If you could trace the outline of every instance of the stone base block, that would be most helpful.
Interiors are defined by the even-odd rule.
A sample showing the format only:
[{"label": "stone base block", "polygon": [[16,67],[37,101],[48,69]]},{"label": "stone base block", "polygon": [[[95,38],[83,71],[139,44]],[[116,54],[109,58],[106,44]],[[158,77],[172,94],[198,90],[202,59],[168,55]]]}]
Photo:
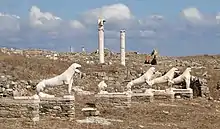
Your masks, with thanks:
[{"label": "stone base block", "polygon": [[39,121],[39,116],[43,117],[46,116],[72,118],[76,117],[75,116],[75,97],[73,96],[56,97],[52,98],[39,98],[39,96],[35,95],[33,96],[19,96],[12,98],[14,99],[8,98],[4,98],[0,99],[0,117],[7,118],[28,118],[35,122],[38,121]]},{"label": "stone base block", "polygon": [[62,117],[74,117],[75,115],[75,97],[70,95],[67,95],[67,96],[51,98],[41,98],[40,106],[41,106],[40,110],[40,114],[44,114],[41,116],[45,116]]},{"label": "stone base block", "polygon": [[153,94],[141,93],[132,93],[131,96],[131,102],[153,102]]},{"label": "stone base block", "polygon": [[167,100],[174,101],[174,92],[170,91],[168,92],[165,90],[153,90],[154,98],[156,100]]},{"label": "stone base block", "polygon": [[75,96],[71,95],[64,95],[63,97],[64,99],[75,100]]},{"label": "stone base block", "polygon": [[39,121],[39,107],[40,99],[33,99],[29,96],[20,96],[22,97],[17,97],[13,99],[9,98],[4,98],[0,99],[0,117],[7,118],[26,118],[30,120],[31,121],[35,121],[33,122]]},{"label": "stone base block", "polygon": [[180,94],[178,95],[185,96],[186,96],[190,98],[191,99],[193,99],[193,90],[191,88],[185,89],[180,89],[172,88],[170,89],[173,93],[174,92],[175,95]]},{"label": "stone base block", "polygon": [[130,107],[131,97],[132,96],[126,93],[108,93],[106,94],[96,94],[95,97],[97,106],[98,105],[103,106],[107,106],[122,107]]},{"label": "stone base block", "polygon": [[40,99],[38,95],[36,94],[37,95],[29,96],[14,96],[14,99],[17,100],[39,100]]},{"label": "stone base block", "polygon": [[85,117],[86,115],[86,117],[93,116],[98,116],[99,114],[99,110],[98,112],[96,108],[92,108],[88,107],[89,108],[83,108],[82,111]]}]

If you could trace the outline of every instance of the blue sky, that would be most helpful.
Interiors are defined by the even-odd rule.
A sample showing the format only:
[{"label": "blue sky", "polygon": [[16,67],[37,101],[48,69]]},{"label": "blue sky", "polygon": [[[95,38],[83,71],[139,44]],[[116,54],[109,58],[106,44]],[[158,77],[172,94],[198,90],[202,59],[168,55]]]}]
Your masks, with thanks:
[{"label": "blue sky", "polygon": [[219,0],[186,0],[182,1],[172,0],[95,0],[92,1],[84,0],[77,1],[71,0],[0,0],[0,39],[1,37],[0,46],[24,48],[37,48],[61,51],[68,51],[69,46],[73,47],[75,51],[80,51],[80,49],[83,45],[88,51],[95,51],[97,48],[97,25],[96,25],[98,16],[101,15],[106,19],[105,32],[105,46],[113,51],[119,51],[119,33],[120,29],[126,29],[126,49],[129,51],[137,51],[143,53],[148,53],[154,48],[158,48],[162,56],[163,55],[175,56],[184,55],[207,54],[219,54],[220,42],[220,23],[220,13]]}]

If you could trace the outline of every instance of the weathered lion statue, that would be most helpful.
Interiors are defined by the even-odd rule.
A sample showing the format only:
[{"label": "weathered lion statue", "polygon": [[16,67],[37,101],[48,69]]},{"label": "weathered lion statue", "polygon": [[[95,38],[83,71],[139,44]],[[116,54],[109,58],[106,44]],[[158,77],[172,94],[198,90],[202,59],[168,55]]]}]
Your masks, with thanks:
[{"label": "weathered lion statue", "polygon": [[179,73],[179,70],[175,67],[172,68],[164,75],[160,77],[154,79],[147,82],[148,85],[152,87],[154,84],[164,83],[168,82],[174,78],[175,73]]},{"label": "weathered lion statue", "polygon": [[190,81],[192,77],[191,76],[191,68],[186,68],[184,72],[179,76],[175,78],[170,81],[171,85],[174,85],[182,82],[185,81],[186,85],[186,89],[190,88]]},{"label": "weathered lion statue", "polygon": [[148,71],[138,78],[129,82],[127,85],[127,88],[128,92],[131,92],[131,87],[135,85],[146,83],[148,83],[152,78],[155,73],[155,67],[152,67],[148,69]]},{"label": "weathered lion statue", "polygon": [[48,79],[45,79],[39,82],[36,87],[37,93],[39,95],[45,95],[41,92],[43,91],[45,87],[47,87],[52,86],[50,87],[63,85],[65,84],[68,85],[68,93],[71,94],[73,79],[74,74],[77,73],[81,74],[81,71],[77,68],[81,68],[81,65],[76,63],[73,63],[70,67],[61,74],[52,78]]}]

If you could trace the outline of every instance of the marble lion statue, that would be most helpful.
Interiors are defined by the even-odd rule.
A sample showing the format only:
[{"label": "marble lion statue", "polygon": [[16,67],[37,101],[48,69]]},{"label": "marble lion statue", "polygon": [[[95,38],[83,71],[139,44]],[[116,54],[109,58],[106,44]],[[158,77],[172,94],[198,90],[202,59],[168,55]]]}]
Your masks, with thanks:
[{"label": "marble lion statue", "polygon": [[174,67],[170,69],[166,74],[162,76],[151,80],[146,83],[150,86],[153,86],[154,84],[165,83],[170,81],[174,78],[175,74],[175,73],[179,73],[180,71],[175,67]]},{"label": "marble lion statue", "polygon": [[190,88],[190,81],[192,77],[191,76],[191,68],[186,68],[184,72],[179,76],[175,78],[170,81],[171,85],[180,83],[184,81],[185,81],[186,85],[186,89]]},{"label": "marble lion statue", "polygon": [[77,68],[81,68],[81,65],[76,63],[73,63],[70,67],[61,74],[52,78],[48,79],[45,79],[39,82],[36,87],[37,93],[39,95],[41,95],[43,90],[44,90],[45,87],[54,86],[59,86],[64,84],[68,85],[68,93],[71,94],[73,79],[73,77],[75,73],[79,73],[81,76],[81,71]]},{"label": "marble lion statue", "polygon": [[155,67],[152,67],[148,69],[148,71],[138,78],[129,82],[127,85],[127,88],[128,92],[131,92],[131,87],[135,85],[141,84],[149,82],[152,78],[156,71],[155,72]]}]

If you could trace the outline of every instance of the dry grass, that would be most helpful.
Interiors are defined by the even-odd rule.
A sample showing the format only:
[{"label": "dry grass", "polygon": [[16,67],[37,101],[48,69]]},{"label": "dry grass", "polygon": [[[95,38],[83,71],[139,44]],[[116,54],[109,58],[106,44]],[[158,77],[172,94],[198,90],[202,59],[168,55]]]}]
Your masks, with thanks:
[{"label": "dry grass", "polygon": [[[115,109],[111,107],[107,109],[103,109],[101,115],[106,118],[120,119],[124,121],[121,123],[113,122],[113,124],[109,126],[105,126],[94,124],[78,124],[75,120],[71,121],[67,121],[45,118],[45,120],[43,119],[36,125],[31,124],[21,119],[12,120],[4,119],[0,119],[0,129],[25,129],[29,128],[36,129],[113,129],[139,129],[143,128],[148,129],[220,129],[220,122],[220,104],[212,101],[207,101],[201,100],[198,98],[190,102],[186,100],[181,101],[177,101],[173,103],[162,101],[156,101],[152,103],[146,103],[132,104],[132,107],[129,109]],[[9,74],[7,75],[12,75],[18,79],[30,80],[39,79],[50,77],[61,73],[70,65],[71,61],[55,61],[37,57],[27,58],[22,56],[16,55],[5,55],[2,53],[0,53],[0,72]],[[193,75],[199,76],[206,71],[212,76],[208,78],[208,85],[211,91],[211,95],[217,100],[220,96],[220,92],[216,88],[216,84],[219,80],[220,76],[220,71],[213,68],[220,64],[219,63],[220,56],[194,56],[189,57],[181,57],[182,60],[198,60],[203,65],[208,68],[205,69],[194,71]],[[109,75],[110,74],[115,74],[120,71],[124,71],[127,69],[118,64],[110,65],[100,65],[82,64],[85,69],[81,69],[89,76],[92,76],[87,80],[83,80],[82,85],[89,84],[89,90],[95,91],[97,86],[96,77],[92,74],[95,72],[105,72]],[[76,119],[80,119],[82,116],[79,114],[84,100],[90,101],[87,99],[82,98],[75,104],[78,105],[76,115]],[[135,57],[139,55],[131,56],[131,62],[128,62],[128,69],[131,69],[132,64],[133,61],[138,62],[143,62],[144,56],[139,57]],[[139,64],[133,68],[136,69],[140,67]],[[160,66],[156,66],[157,68],[162,67]],[[211,62],[214,60],[216,63]]]},{"label": "dry grass", "polygon": [[7,55],[3,55],[5,56],[0,56],[1,66],[3,68],[0,72],[5,72],[10,75],[10,74],[25,80],[34,79],[38,79],[50,76],[55,74],[59,74],[63,72],[66,68],[68,68],[70,64],[67,62],[57,61],[49,60],[45,58],[40,59],[38,58],[28,58],[18,55],[9,56]]}]

